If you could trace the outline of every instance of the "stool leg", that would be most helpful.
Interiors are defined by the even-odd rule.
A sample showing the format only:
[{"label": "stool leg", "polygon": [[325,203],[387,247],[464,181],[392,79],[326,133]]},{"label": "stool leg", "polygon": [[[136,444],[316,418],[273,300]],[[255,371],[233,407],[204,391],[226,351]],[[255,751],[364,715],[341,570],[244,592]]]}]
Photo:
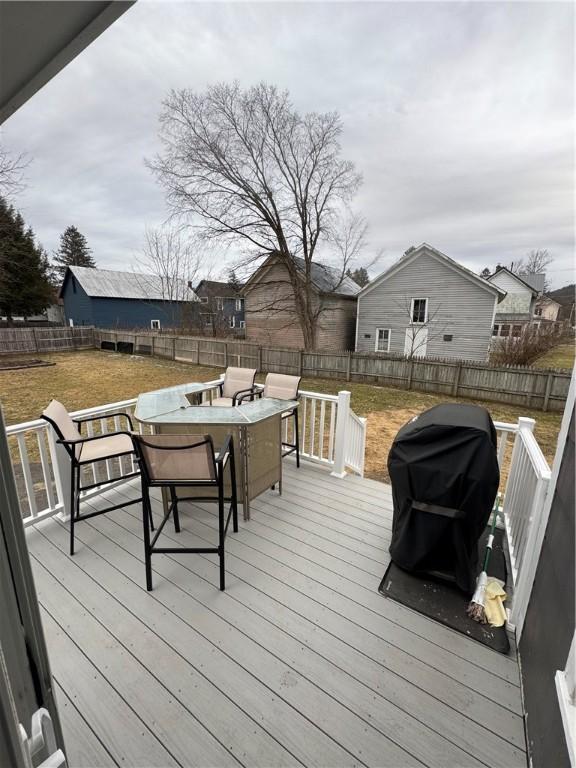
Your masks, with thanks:
[{"label": "stool leg", "polygon": [[152,577],[151,560],[150,537],[149,519],[150,509],[150,501],[148,488],[143,486],[142,491],[142,503],[144,547],[146,582],[146,587],[148,591],[152,591]]},{"label": "stool leg", "polygon": [[178,533],[181,531],[180,526],[178,506],[178,501],[174,486],[170,486],[170,492],[171,500],[173,507],[173,515],[175,532]]},{"label": "stool leg", "polygon": [[230,467],[231,487],[231,491],[233,523],[233,531],[238,533],[238,510],[237,497],[236,478],[235,461],[234,446],[232,441],[230,448]]},{"label": "stool leg", "polygon": [[299,426],[298,409],[294,409],[294,427],[295,433],[296,455],[296,460],[297,468],[301,467],[300,466],[300,462],[299,439]]},{"label": "stool leg", "polygon": [[219,544],[218,548],[219,560],[220,588],[221,592],[225,590],[225,566],[224,543],[224,499],[223,478],[221,473],[219,479],[219,496],[218,500],[219,506],[218,510],[219,532]]},{"label": "stool leg", "polygon": [[72,462],[70,481],[70,555],[74,556],[74,530],[75,520],[77,513],[77,493],[76,489],[77,483],[76,479],[77,477],[76,466]]}]

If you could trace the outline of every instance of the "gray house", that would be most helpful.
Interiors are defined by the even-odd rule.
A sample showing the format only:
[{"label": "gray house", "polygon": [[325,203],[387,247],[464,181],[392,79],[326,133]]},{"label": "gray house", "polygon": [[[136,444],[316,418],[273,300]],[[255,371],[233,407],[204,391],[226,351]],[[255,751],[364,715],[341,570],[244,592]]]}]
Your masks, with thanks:
[{"label": "gray house", "polygon": [[505,297],[505,291],[483,279],[426,243],[411,249],[394,265],[367,285],[358,295],[356,338],[356,352],[378,352],[417,357],[425,356],[482,361],[487,360],[497,303]]}]

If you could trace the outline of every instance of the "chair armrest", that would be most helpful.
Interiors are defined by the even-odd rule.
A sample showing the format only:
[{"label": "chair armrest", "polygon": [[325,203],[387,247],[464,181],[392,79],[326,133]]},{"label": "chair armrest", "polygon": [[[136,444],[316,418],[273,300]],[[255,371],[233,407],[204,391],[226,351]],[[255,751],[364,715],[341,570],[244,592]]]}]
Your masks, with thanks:
[{"label": "chair armrest", "polygon": [[96,421],[100,420],[104,418],[106,419],[112,417],[124,417],[127,419],[130,426],[130,430],[134,431],[133,423],[130,415],[124,412],[114,412],[98,416],[94,416],[75,419],[73,419],[74,423],[75,423],[81,426],[83,423]]},{"label": "chair armrest", "polygon": [[261,398],[263,394],[263,388],[257,390],[255,386],[249,390],[243,390],[236,393],[233,399],[233,405],[235,400],[237,405],[241,405],[244,400],[248,398],[253,401],[255,396]]},{"label": "chair armrest", "polygon": [[[252,387],[242,390],[235,392],[232,398],[232,405],[235,406],[237,402],[249,397],[252,402],[255,395],[258,391],[254,385]],[[239,395],[242,397],[239,401]]]},{"label": "chair armrest", "polygon": [[230,455],[231,450],[233,450],[233,439],[231,434],[228,434],[225,438],[222,444],[216,457],[215,458],[216,464],[219,464],[223,469],[226,464]]},{"label": "chair armrest", "polygon": [[117,435],[128,435],[132,440],[132,433],[124,430],[120,430],[97,435],[82,437],[78,439],[70,440],[62,438],[56,440],[56,442],[65,445],[73,446]]}]

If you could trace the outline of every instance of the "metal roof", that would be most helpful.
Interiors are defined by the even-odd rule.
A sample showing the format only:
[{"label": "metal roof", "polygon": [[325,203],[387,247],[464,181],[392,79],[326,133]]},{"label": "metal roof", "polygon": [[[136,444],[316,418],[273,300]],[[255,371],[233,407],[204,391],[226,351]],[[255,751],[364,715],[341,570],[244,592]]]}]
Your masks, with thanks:
[{"label": "metal roof", "polygon": [[197,300],[195,293],[188,285],[186,281],[176,279],[177,285],[171,291],[172,281],[159,276],[145,273],[115,271],[84,267],[73,266],[68,268],[60,293],[61,296],[66,280],[71,272],[87,295],[94,298],[137,299],[152,300],[193,301]]},{"label": "metal roof", "polygon": [[539,293],[542,293],[544,289],[545,279],[545,273],[518,273],[522,280]]},{"label": "metal roof", "polygon": [[[362,288],[352,279],[345,275],[342,278],[342,272],[336,268],[316,262],[312,262],[311,267],[311,279],[316,288],[322,293],[334,293],[338,295],[351,296],[356,296]],[[294,260],[300,270],[304,272],[305,263],[303,259],[297,258]]]}]

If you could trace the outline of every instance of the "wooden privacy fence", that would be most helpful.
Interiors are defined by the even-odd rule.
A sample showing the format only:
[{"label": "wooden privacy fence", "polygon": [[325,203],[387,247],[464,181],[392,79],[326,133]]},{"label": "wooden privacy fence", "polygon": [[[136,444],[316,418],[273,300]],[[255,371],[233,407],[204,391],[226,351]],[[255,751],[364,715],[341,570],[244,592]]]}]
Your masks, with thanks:
[{"label": "wooden privacy fence", "polygon": [[422,359],[409,359],[367,353],[306,351],[267,347],[249,342],[201,337],[174,336],[94,329],[94,345],[137,354],[144,354],[212,367],[236,366],[254,368],[263,372],[277,372],[311,377],[330,378],[355,382],[364,382],[455,397],[464,397],[520,405],[539,410],[563,410],[570,382],[570,372],[520,367],[505,367],[466,361]]},{"label": "wooden privacy fence", "polygon": [[94,332],[94,327],[60,327],[56,328],[8,328],[0,329],[0,355],[4,355],[28,353],[47,353],[73,349],[90,348],[95,345]]}]

